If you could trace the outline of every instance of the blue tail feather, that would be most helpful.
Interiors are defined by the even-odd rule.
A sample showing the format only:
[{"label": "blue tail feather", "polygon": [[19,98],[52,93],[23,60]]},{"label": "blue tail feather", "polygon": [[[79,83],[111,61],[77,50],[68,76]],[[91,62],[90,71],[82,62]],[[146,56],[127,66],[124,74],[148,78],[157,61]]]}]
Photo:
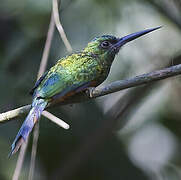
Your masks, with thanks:
[{"label": "blue tail feather", "polygon": [[10,156],[18,151],[18,150],[22,144],[26,141],[29,134],[32,130],[35,124],[40,117],[42,112],[45,108],[48,102],[42,99],[35,99],[32,104],[32,107],[29,113],[21,127],[11,147],[11,151],[9,155]]}]

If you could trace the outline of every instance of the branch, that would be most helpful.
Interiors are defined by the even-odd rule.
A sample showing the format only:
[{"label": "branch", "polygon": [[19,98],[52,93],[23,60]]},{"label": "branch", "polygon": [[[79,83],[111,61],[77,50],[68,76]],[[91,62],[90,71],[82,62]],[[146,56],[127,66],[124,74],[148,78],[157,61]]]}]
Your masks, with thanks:
[{"label": "branch", "polygon": [[15,118],[23,115],[27,113],[27,111],[28,113],[31,107],[31,105],[26,105],[24,106],[23,106],[19,108],[13,110],[7,111],[9,112],[1,113],[0,116],[0,122],[2,122],[6,121],[6,122]]},{"label": "branch", "polygon": [[13,180],[18,180],[19,178],[19,177],[22,167],[25,155],[27,147],[27,142],[26,142],[24,143],[23,143],[21,148],[20,151],[16,165],[16,167],[14,171],[14,173],[12,179]]},{"label": "branch", "polygon": [[[48,58],[51,46],[54,33],[55,28],[55,24],[53,14],[53,12],[52,12],[48,31],[46,40],[45,45],[42,56],[40,63],[39,69],[38,73],[37,78],[38,79],[42,76],[45,71],[47,66]],[[33,180],[34,171],[35,167],[35,163],[37,150],[38,141],[39,133],[39,120],[35,125],[33,133],[33,142],[31,155],[30,168],[28,179],[29,180]],[[28,140],[27,141],[28,143]]]},{"label": "branch", "polygon": [[40,76],[42,76],[46,69],[47,64],[48,60],[49,53],[50,51],[51,43],[53,38],[55,26],[54,20],[53,13],[51,13],[51,17],[48,31],[46,40],[45,45],[43,52],[42,58],[41,60],[39,69],[38,74],[38,78],[39,80]]},{"label": "branch", "polygon": [[[76,103],[88,100],[89,99],[99,97],[108,94],[116,92],[121,90],[130,88],[135,87],[156,81],[164,79],[181,74],[181,64],[178,65],[172,66],[171,67],[140,75],[139,75],[135,77],[124,80],[116,81],[107,85],[102,87],[98,87],[92,90],[92,92],[90,92],[90,96],[85,93],[83,93],[76,95],[73,97],[72,97],[66,101],[65,101],[60,105]],[[28,105],[3,113],[0,114],[0,122],[6,122],[14,118],[26,113],[30,110],[30,105]]]},{"label": "branch", "polygon": [[[43,52],[42,58],[41,60],[39,69],[37,77],[38,78],[43,74],[46,68],[47,64],[48,57],[50,49],[51,43],[53,36],[55,27],[54,23],[53,14],[52,12],[51,18],[47,35],[47,40],[46,38],[45,46]],[[31,180],[33,179],[34,168],[35,164],[36,151],[38,139],[39,129],[39,121],[35,126],[33,134],[34,134],[33,141],[32,151],[30,167],[29,178]],[[20,151],[16,165],[16,167],[13,176],[13,180],[19,179],[19,177],[23,163],[26,152],[27,147],[29,138],[28,138],[26,142],[27,143],[24,143]],[[26,106],[28,110],[32,107],[30,106]],[[19,108],[18,112],[22,110],[23,109]],[[5,114],[4,116],[7,118],[7,117]],[[15,111],[12,114],[17,112]]]},{"label": "branch", "polygon": [[58,1],[56,0],[52,0],[53,5],[52,3],[53,9],[54,19],[57,29],[59,32],[61,37],[68,52],[70,53],[72,52],[72,48],[68,40],[64,30],[60,21],[58,9]]},{"label": "branch", "polygon": [[[43,53],[38,74],[38,78],[43,75],[44,71],[45,72],[48,60],[49,53],[53,36],[55,27],[55,24],[66,47],[68,52],[72,52],[72,48],[67,38],[63,28],[60,22],[58,8],[58,0],[52,0],[52,10],[50,23],[46,41],[45,43],[45,47]],[[38,139],[39,133],[39,122],[35,125],[34,132],[32,150],[30,166],[30,170],[28,179],[31,180],[33,180],[34,171],[35,167],[35,160],[36,156]],[[50,113],[46,111],[45,111],[41,114],[43,115],[62,127],[66,129],[70,128],[69,127],[69,125],[55,116]]]},{"label": "branch", "polygon": [[52,120],[50,121],[52,121],[61,127],[65,129],[69,129],[70,125],[69,127],[69,124],[66,123],[62,120],[52,114],[47,111],[43,111],[42,114],[46,117],[50,119]]},{"label": "branch", "polygon": [[125,89],[132,88],[130,87],[135,87],[141,85],[164,79],[181,74],[181,64],[173,66],[160,70],[159,70],[152,72],[140,75],[137,76],[126,80],[116,81],[104,87],[96,88],[90,94],[90,96],[95,97],[93,98],[97,97],[112,93]]}]

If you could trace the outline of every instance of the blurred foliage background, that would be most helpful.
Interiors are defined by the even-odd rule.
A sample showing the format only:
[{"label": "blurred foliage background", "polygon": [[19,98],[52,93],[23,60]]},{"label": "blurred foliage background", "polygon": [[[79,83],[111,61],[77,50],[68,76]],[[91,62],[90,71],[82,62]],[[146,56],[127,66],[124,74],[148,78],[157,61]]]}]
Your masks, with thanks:
[{"label": "blurred foliage background", "polygon": [[[52,113],[68,122],[72,127],[65,131],[42,116],[40,123],[40,131],[34,179],[39,180],[69,179],[74,180],[103,180],[122,179],[127,180],[131,179],[140,180],[174,180],[181,179],[181,98],[180,94],[181,88],[181,78],[177,76],[157,83],[119,92],[89,101],[71,106],[68,105],[49,109]],[[106,34],[121,36],[144,29],[163,25],[162,29],[134,41],[124,47],[116,58],[106,83],[148,72],[168,66],[181,63],[181,0],[91,0],[61,0],[60,17],[69,40],[75,51],[82,49],[95,36]],[[31,97],[28,93],[33,86],[35,82],[45,41],[51,13],[51,0],[1,0],[0,9],[0,113],[32,102]],[[24,118],[19,118],[7,123],[0,124],[0,180],[11,180],[16,164],[17,154],[10,159],[7,159],[11,144]],[[67,52],[57,31],[55,31],[48,63],[48,68],[52,66],[57,60],[67,54]],[[20,179],[25,180],[28,176],[32,141],[31,137]]]}]

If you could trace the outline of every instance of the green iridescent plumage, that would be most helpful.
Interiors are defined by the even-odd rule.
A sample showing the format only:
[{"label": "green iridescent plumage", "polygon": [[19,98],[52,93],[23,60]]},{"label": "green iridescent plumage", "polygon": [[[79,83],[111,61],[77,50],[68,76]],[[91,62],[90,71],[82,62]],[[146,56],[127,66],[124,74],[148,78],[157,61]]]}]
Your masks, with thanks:
[{"label": "green iridescent plumage", "polygon": [[117,42],[117,39],[112,36],[106,36],[101,38],[93,40],[88,45],[82,52],[76,53],[61,59],[51,68],[39,85],[36,90],[34,95],[51,101],[51,98],[57,94],[74,90],[84,85],[89,83],[94,82],[94,86],[99,85],[108,75],[111,64],[114,58],[115,54],[107,51],[107,49],[100,48],[99,46],[102,42],[107,40],[111,42]]},{"label": "green iridescent plumage", "polygon": [[58,94],[58,93],[68,91],[67,88],[71,89],[69,90],[74,90],[79,87],[87,83],[96,80],[98,85],[100,80],[101,80],[102,76],[105,72],[103,67],[97,56],[94,56],[94,57],[90,54],[82,53],[78,53],[59,60],[56,65],[51,68],[45,77],[39,85],[36,90],[34,96],[38,96],[42,98],[44,98],[50,101],[52,97]]},{"label": "green iridescent plumage", "polygon": [[113,36],[107,35],[101,36],[94,39],[89,43],[85,49],[78,53],[75,53],[69,56],[65,57],[61,59],[48,71],[38,80],[34,87],[32,91],[33,97],[32,108],[29,113],[27,117],[19,131],[12,145],[10,155],[16,152],[25,140],[26,140],[34,125],[40,117],[42,112],[46,107],[48,103],[52,103],[60,101],[64,101],[68,97],[84,90],[90,87],[96,87],[106,79],[109,73],[111,65],[113,61],[115,56],[119,51],[122,46],[128,42],[133,40],[145,34],[160,28],[161,27],[149,29],[135,33],[129,35],[121,38],[117,38]]}]

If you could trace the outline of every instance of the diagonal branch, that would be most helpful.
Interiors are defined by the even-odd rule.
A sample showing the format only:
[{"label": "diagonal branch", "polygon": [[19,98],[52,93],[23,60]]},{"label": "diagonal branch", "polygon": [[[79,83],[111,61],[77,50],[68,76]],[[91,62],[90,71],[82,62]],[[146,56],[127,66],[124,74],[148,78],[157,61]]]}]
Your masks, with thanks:
[{"label": "diagonal branch", "polygon": [[68,124],[62,120],[52,114],[47,111],[44,111],[42,112],[43,116],[44,116],[50,119],[55,123],[61,127],[65,129],[69,129],[70,125],[69,127],[69,124]]},{"label": "diagonal branch", "polygon": [[95,89],[91,94],[92,97],[97,97],[112,93],[125,89],[132,88],[130,87],[135,87],[141,85],[164,79],[181,74],[181,64],[173,66],[160,70],[159,70],[152,72],[140,75],[137,76],[126,80],[116,81],[106,86],[98,88]]},{"label": "diagonal branch", "polygon": [[[99,97],[108,94],[116,92],[122,90],[135,87],[156,81],[169,78],[169,77],[176,76],[181,74],[181,64],[173,66],[160,70],[155,71],[148,73],[136,76],[137,77],[129,78],[130,79],[116,81],[107,85],[100,87],[95,88],[91,93],[90,91],[90,96],[85,93],[82,93],[73,97],[72,97],[68,100],[62,103],[62,105],[65,104],[69,104],[76,103],[88,100],[89,99]],[[28,105],[3,113],[0,114],[0,122],[6,122],[12,119],[28,112],[30,108],[30,105]]]}]

